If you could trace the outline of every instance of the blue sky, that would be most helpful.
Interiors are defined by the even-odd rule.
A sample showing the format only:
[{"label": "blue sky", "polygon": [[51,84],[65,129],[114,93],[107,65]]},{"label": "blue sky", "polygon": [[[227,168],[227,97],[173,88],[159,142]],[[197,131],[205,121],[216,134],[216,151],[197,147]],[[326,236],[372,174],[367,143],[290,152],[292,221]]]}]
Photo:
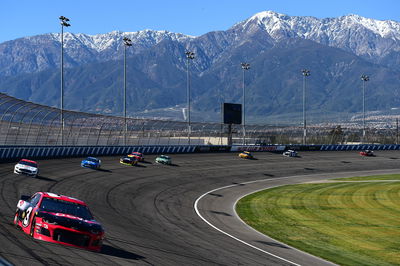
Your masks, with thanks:
[{"label": "blue sky", "polygon": [[71,19],[72,27],[68,28],[69,32],[92,34],[106,33],[114,30],[127,31],[131,32],[145,29],[164,30],[197,36],[215,30],[226,30],[236,23],[246,19],[258,12],[269,10],[293,16],[312,16],[320,18],[331,17],[336,17],[349,14],[356,14],[366,17],[382,20],[391,20],[400,21],[400,0],[239,0],[141,0],[71,0],[67,1],[51,0],[1,0],[0,5],[0,42],[11,40],[22,37],[60,31],[58,18],[61,14]]}]

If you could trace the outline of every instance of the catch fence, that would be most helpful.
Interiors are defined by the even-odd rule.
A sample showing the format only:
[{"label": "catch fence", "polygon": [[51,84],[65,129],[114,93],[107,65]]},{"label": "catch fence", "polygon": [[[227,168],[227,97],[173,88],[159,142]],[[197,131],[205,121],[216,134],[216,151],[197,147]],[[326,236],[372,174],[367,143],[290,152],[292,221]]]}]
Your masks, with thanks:
[{"label": "catch fence", "polygon": [[[183,121],[175,121],[127,118],[125,128],[125,119],[121,117],[93,114],[71,111],[63,111],[64,120],[62,124],[60,109],[54,108],[20,100],[0,93],[0,145],[21,145],[82,146],[86,145],[95,146],[154,145],[236,145],[245,143],[249,145],[286,144],[303,144],[303,128],[299,126],[246,125],[244,139],[242,125],[223,125],[219,123],[191,123],[189,139],[188,124]],[[307,130],[307,144],[375,143],[384,144],[398,142],[398,131],[395,125],[390,125],[383,129],[368,128],[364,137],[359,127],[340,125],[324,125],[322,126],[310,126]]]}]

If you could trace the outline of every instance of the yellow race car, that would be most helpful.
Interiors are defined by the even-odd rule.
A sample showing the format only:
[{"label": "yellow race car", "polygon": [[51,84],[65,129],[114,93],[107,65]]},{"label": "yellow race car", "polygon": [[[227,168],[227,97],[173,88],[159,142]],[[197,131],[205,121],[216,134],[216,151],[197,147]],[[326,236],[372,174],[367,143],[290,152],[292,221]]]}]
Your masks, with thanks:
[{"label": "yellow race car", "polygon": [[126,165],[130,165],[132,166],[137,165],[138,161],[137,158],[125,156],[121,158],[120,159],[120,163]]},{"label": "yellow race car", "polygon": [[253,155],[248,151],[245,151],[241,152],[238,156],[242,158],[249,159],[253,159]]}]

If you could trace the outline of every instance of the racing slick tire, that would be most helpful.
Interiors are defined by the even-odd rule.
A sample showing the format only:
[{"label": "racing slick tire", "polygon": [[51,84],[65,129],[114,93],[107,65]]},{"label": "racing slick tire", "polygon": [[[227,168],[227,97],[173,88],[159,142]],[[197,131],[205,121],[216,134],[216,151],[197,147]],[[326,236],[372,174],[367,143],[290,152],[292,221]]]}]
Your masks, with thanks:
[{"label": "racing slick tire", "polygon": [[17,209],[15,213],[13,222],[15,227],[18,228],[19,228],[18,222],[19,216],[19,210]]},{"label": "racing slick tire", "polygon": [[34,238],[35,230],[36,223],[35,220],[35,216],[33,216],[32,219],[30,231],[29,235],[33,238]]}]

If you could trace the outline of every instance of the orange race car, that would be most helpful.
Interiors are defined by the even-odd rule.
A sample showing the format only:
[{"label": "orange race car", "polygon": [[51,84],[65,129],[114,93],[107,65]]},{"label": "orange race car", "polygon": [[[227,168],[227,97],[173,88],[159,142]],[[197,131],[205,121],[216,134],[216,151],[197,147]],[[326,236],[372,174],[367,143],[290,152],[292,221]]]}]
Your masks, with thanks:
[{"label": "orange race car", "polygon": [[249,159],[253,159],[253,155],[248,151],[245,151],[241,152],[238,156],[241,158]]}]

